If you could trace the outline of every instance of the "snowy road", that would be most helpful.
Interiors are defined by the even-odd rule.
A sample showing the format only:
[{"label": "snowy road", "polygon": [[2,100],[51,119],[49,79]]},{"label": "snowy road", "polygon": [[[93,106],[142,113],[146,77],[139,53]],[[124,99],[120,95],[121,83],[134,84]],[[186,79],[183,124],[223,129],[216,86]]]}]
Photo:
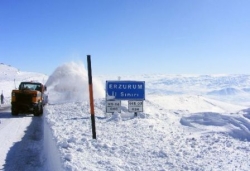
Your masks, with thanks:
[{"label": "snowy road", "polygon": [[42,117],[33,117],[33,115],[20,115],[16,117],[13,117],[10,112],[10,107],[1,107],[0,110],[0,166],[0,170],[21,170],[19,171],[26,170],[42,170],[43,164],[43,160],[41,152],[43,147],[43,121]]}]

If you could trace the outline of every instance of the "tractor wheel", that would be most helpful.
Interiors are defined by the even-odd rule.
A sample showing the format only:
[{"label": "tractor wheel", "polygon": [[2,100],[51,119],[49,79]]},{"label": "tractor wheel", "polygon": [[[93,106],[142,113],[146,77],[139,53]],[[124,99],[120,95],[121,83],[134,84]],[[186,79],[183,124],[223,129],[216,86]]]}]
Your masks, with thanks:
[{"label": "tractor wheel", "polygon": [[34,112],[34,116],[41,116],[43,113],[43,107],[41,103],[40,103],[37,107]]},{"label": "tractor wheel", "polygon": [[43,105],[41,103],[40,109],[40,113],[39,111],[40,115],[43,115]]},{"label": "tractor wheel", "polygon": [[18,114],[18,110],[14,108],[11,108],[11,112],[12,116],[17,116]]}]

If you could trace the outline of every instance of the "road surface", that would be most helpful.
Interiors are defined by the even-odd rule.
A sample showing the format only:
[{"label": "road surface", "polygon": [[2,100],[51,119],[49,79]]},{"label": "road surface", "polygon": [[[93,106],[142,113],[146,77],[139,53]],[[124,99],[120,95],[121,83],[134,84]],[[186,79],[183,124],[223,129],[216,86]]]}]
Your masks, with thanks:
[{"label": "road surface", "polygon": [[10,110],[10,106],[1,106],[0,109],[0,170],[10,171],[12,170],[21,171],[38,170],[36,171],[42,170],[44,162],[43,153],[43,117],[35,117],[32,115],[27,115],[23,114],[16,116],[12,116]]}]

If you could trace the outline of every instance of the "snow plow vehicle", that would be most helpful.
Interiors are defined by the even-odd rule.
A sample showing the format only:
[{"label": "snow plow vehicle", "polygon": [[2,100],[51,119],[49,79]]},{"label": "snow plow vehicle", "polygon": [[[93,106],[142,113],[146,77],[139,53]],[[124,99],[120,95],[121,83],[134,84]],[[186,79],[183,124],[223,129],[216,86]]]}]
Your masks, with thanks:
[{"label": "snow plow vehicle", "polygon": [[43,108],[46,103],[47,103],[48,97],[44,92],[46,91],[46,86],[41,83],[37,82],[31,82],[33,81],[28,82],[21,82],[19,86],[18,90],[12,90],[11,99],[11,112],[14,117],[20,113],[30,114],[34,114],[34,116],[41,116],[43,113]]}]

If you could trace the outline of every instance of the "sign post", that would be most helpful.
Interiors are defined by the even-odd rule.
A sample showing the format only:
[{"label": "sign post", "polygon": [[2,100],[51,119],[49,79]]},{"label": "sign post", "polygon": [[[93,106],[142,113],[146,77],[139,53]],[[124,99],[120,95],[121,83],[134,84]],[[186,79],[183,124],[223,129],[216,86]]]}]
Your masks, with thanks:
[{"label": "sign post", "polygon": [[92,131],[93,139],[96,139],[96,135],[95,120],[94,106],[93,93],[92,78],[91,60],[91,56],[89,55],[87,55],[88,71],[89,88],[89,91],[90,105],[91,120],[92,126]]},{"label": "sign post", "polygon": [[128,111],[130,112],[134,112],[134,113],[136,117],[138,112],[143,112],[143,100],[145,100],[145,81],[123,81],[117,80],[119,81],[106,81],[106,106],[107,112],[111,112],[112,113],[111,109],[118,110],[118,105],[120,108],[120,103],[119,105],[115,103],[116,101],[127,100],[128,100]]},{"label": "sign post", "polygon": [[143,101],[128,101],[128,111],[130,112],[134,112],[134,116],[136,117],[138,112],[143,112]]}]

